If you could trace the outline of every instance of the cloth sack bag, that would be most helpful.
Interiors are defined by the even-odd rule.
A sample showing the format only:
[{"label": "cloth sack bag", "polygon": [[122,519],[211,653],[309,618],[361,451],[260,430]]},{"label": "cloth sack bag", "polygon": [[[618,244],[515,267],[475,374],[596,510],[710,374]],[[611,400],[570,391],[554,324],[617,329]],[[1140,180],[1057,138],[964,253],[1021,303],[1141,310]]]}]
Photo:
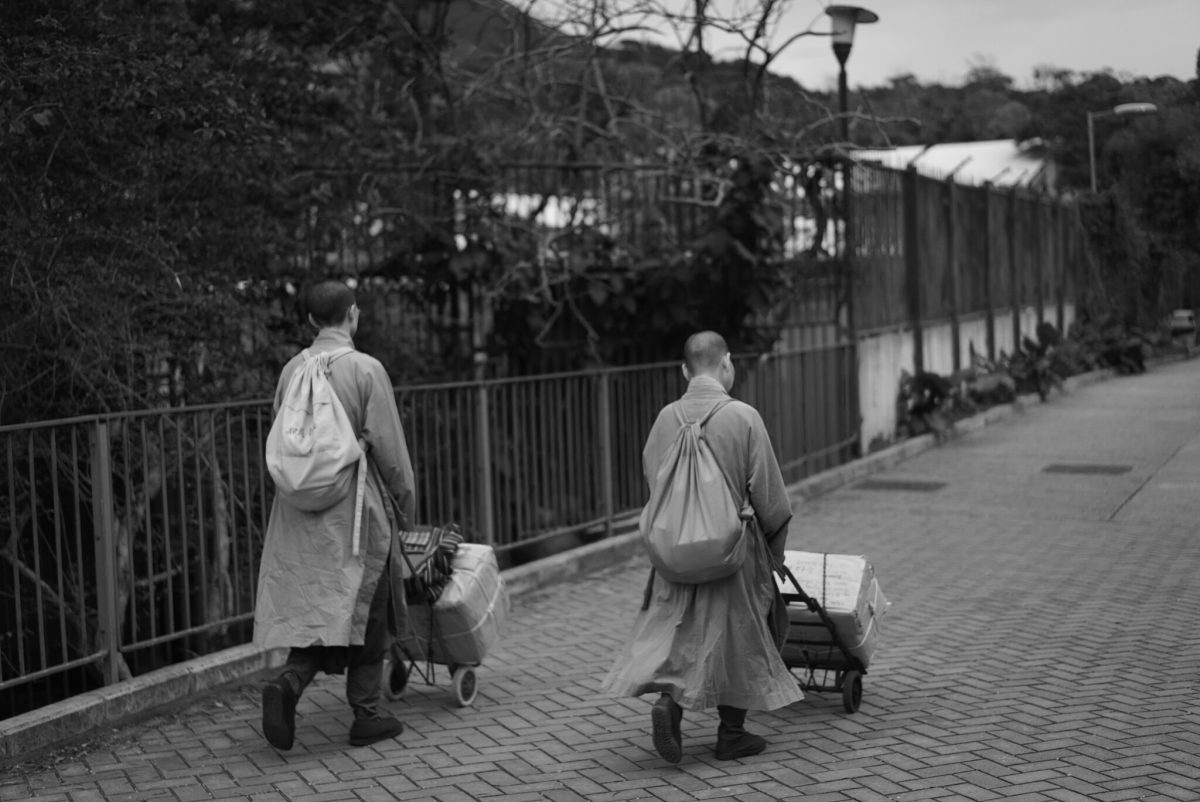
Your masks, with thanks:
[{"label": "cloth sack bag", "polygon": [[303,363],[295,370],[285,390],[279,410],[267,437],[266,458],[268,471],[280,496],[297,509],[310,512],[319,512],[333,506],[355,489],[356,499],[353,538],[353,553],[358,556],[366,472],[366,452],[329,380],[330,363],[355,349],[340,348],[334,350],[314,353],[307,349],[302,352]]},{"label": "cloth sack bag", "polygon": [[748,528],[755,514],[749,505],[743,506],[703,435],[704,425],[732,399],[719,400],[700,421],[686,421],[678,404],[673,407],[681,427],[657,470],[650,497],[639,518],[639,530],[654,569],[668,581],[686,584],[698,584],[725,578],[738,570],[746,558]]}]

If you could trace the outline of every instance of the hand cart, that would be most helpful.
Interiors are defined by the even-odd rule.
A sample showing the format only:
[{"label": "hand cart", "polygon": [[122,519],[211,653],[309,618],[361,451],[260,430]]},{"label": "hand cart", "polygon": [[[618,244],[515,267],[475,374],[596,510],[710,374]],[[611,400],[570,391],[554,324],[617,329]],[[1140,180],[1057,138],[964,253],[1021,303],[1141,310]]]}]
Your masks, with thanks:
[{"label": "hand cart", "polygon": [[383,675],[384,696],[393,702],[401,697],[414,670],[428,685],[436,685],[434,664],[445,663],[448,668],[456,702],[461,707],[471,706],[477,695],[476,669],[479,662],[459,664],[446,660],[441,647],[438,625],[432,609],[439,597],[452,571],[453,556],[463,538],[455,525],[400,532],[402,553],[408,573],[404,582],[410,619],[418,619],[414,624],[427,628],[426,638],[397,638],[384,662]]},{"label": "hand cart", "polygon": [[[786,565],[780,564],[777,570],[795,589],[795,594],[782,589],[782,597],[789,607],[790,626],[787,639],[782,650],[782,657],[789,670],[800,669],[803,673],[797,678],[802,691],[841,692],[844,710],[850,714],[858,711],[862,697],[862,677],[867,673],[865,663],[851,652],[838,630],[836,623],[820,602],[805,593],[792,572]],[[807,609],[798,615],[792,605],[801,605]]]}]

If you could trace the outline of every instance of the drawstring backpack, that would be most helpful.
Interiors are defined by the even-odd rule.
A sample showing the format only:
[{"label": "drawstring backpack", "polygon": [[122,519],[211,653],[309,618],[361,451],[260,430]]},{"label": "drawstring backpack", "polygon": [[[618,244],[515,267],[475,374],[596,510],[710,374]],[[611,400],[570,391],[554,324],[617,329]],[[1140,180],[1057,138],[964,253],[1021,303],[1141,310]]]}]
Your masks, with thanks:
[{"label": "drawstring backpack", "polygon": [[745,560],[748,546],[747,528],[755,513],[748,504],[743,506],[703,435],[704,425],[732,399],[718,401],[700,421],[687,421],[676,403],[674,409],[680,427],[673,442],[662,458],[649,499],[639,518],[639,530],[653,567],[663,578],[675,583],[698,584],[724,578],[735,573]]},{"label": "drawstring backpack", "polygon": [[333,506],[349,494],[357,466],[357,478],[352,553],[358,556],[366,473],[366,452],[328,378],[331,361],[354,350],[347,347],[313,354],[308,348],[302,352],[303,363],[293,374],[285,390],[279,410],[267,438],[266,459],[268,470],[280,496],[297,509],[310,512],[319,512]]}]

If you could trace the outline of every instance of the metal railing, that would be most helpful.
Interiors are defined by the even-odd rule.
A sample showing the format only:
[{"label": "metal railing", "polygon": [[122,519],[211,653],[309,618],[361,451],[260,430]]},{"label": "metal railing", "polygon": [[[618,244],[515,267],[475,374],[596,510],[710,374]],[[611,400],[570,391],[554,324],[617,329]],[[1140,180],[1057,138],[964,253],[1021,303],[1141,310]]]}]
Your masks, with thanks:
[{"label": "metal railing", "polygon": [[[262,462],[271,415],[268,401],[76,418],[0,429],[0,719],[128,677],[250,641],[260,551],[274,493]],[[610,534],[614,524],[645,503],[640,451],[655,414],[685,388],[677,362],[627,368],[400,388],[397,397],[416,471],[420,523],[458,522],[473,541],[493,543],[506,565],[520,562],[552,548]],[[857,380],[853,345],[845,344],[739,359],[736,395],[759,408],[789,483],[854,457],[858,422],[850,385]]]}]

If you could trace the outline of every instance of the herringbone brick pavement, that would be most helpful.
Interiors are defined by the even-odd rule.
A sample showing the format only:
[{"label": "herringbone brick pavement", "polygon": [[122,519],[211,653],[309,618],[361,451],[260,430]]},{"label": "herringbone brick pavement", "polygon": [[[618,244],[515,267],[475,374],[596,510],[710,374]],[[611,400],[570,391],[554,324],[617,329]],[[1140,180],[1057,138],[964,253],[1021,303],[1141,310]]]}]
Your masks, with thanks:
[{"label": "herringbone brick pavement", "polygon": [[[394,708],[408,727],[399,739],[363,749],[347,746],[347,713],[340,678],[320,678],[300,703],[296,749],[279,754],[260,737],[258,686],[250,681],[9,770],[0,781],[0,800],[75,802],[164,799],[343,800],[799,800],[829,802],[888,800],[1200,800],[1200,368],[1200,363],[1184,362],[1082,388],[904,462],[882,476],[945,483],[931,492],[865,489],[861,482],[797,504],[789,547],[868,555],[893,606],[883,620],[883,643],[866,677],[861,710],[845,713],[838,694],[814,694],[785,710],[751,714],[748,725],[771,741],[765,754],[738,762],[714,761],[715,713],[684,717],[685,756],[677,767],[658,759],[649,741],[649,699],[610,699],[596,689],[639,603],[646,568],[637,560],[515,600],[505,639],[479,671],[480,695],[474,707],[457,709],[443,669],[433,687],[415,678]],[[1051,464],[1112,467],[1113,473],[1045,473]]]}]

